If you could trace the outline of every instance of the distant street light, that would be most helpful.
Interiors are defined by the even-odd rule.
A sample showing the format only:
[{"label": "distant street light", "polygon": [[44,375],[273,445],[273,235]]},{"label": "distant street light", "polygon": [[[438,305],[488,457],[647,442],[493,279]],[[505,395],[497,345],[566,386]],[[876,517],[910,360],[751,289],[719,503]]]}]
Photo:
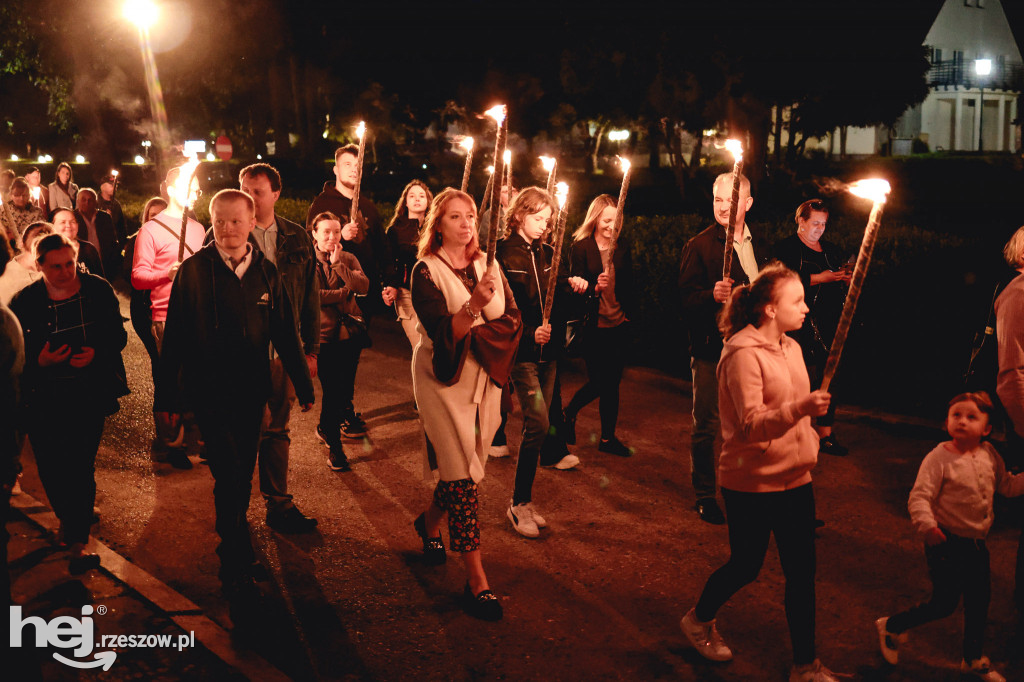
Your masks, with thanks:
[{"label": "distant street light", "polygon": [[610,130],[607,136],[610,141],[616,142],[620,142],[628,140],[630,136],[630,132],[627,130]]},{"label": "distant street light", "polygon": [[976,59],[974,64],[976,73],[979,77],[979,127],[978,148],[979,152],[983,151],[983,140],[984,86],[984,82],[983,78],[988,76],[991,73],[992,63],[991,59]]},{"label": "distant street light", "polygon": [[141,30],[148,30],[156,21],[159,16],[159,10],[156,5],[148,0],[128,0],[123,7],[123,16],[138,27]]},{"label": "distant street light", "polygon": [[134,158],[134,162],[138,165],[143,165],[146,163],[146,159],[141,155],[136,155]]},{"label": "distant street light", "polygon": [[79,164],[83,164],[86,163],[86,159],[83,155],[79,154],[75,156],[75,163]]},{"label": "distant street light", "polygon": [[137,27],[145,74],[151,112],[156,130],[158,161],[162,158],[162,154],[169,146],[167,115],[154,56],[149,41],[149,30],[159,18],[159,8],[150,0],[127,0],[123,6],[123,16]]}]

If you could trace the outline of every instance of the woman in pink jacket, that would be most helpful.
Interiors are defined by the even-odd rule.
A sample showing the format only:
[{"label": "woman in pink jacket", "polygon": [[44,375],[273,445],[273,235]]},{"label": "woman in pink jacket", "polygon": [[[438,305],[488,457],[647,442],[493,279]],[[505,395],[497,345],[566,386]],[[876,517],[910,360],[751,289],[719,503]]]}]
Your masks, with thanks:
[{"label": "woman in pink jacket", "polygon": [[715,661],[731,660],[733,654],[715,629],[715,614],[739,589],[757,579],[773,533],[786,581],[784,602],[794,659],[790,682],[830,682],[836,679],[817,659],[815,651],[815,592],[814,501],[810,472],[817,459],[819,442],[810,417],[824,415],[831,398],[824,390],[812,392],[799,344],[785,333],[801,328],[807,311],[802,283],[795,272],[776,262],[765,267],[751,285],[734,289],[718,323],[726,341],[718,368],[719,406],[723,441],[718,475],[729,523],[730,559],[710,576],[696,605],[680,621],[683,632],[701,655]]}]

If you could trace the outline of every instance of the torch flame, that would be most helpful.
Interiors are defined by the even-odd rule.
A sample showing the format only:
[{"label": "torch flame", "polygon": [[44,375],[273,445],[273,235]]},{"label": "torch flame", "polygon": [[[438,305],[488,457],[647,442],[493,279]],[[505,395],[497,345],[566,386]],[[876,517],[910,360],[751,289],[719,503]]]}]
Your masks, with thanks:
[{"label": "torch flame", "polygon": [[486,167],[486,171],[489,175],[493,175],[495,168],[493,165],[489,165]]},{"label": "torch flame", "polygon": [[119,171],[115,169],[111,171],[111,175],[114,177],[116,177],[119,175]]},{"label": "torch flame", "polygon": [[359,139],[362,139],[365,133],[366,127],[364,121],[360,121],[359,125],[358,125],[356,130],[356,134]]},{"label": "torch flame", "polygon": [[545,171],[550,173],[554,167],[556,160],[555,158],[547,156],[540,156],[539,158]]},{"label": "torch flame", "polygon": [[625,172],[629,170],[631,166],[631,163],[629,159],[619,156],[621,157],[617,157],[620,163],[621,169]]},{"label": "torch flame", "polygon": [[890,185],[885,179],[863,179],[850,184],[847,189],[852,194],[859,197],[868,199],[876,203],[885,203],[887,196],[891,190]]},{"label": "torch flame", "polygon": [[569,188],[568,184],[565,182],[558,182],[556,185],[555,195],[560,209],[564,209],[567,199]]},{"label": "torch flame", "polygon": [[175,182],[169,190],[173,190],[173,198],[184,208],[191,208],[197,197],[197,188],[193,188],[191,192],[189,190],[190,181],[199,164],[198,158],[194,153],[189,159],[187,163],[180,167],[180,171],[178,177]]},{"label": "torch flame", "polygon": [[507,115],[507,109],[506,105],[500,104],[493,107],[485,112],[485,115],[495,120],[500,127]]},{"label": "torch flame", "polygon": [[743,150],[742,143],[736,139],[727,139],[724,144],[724,147],[734,156],[734,160],[738,162],[743,158]]},{"label": "torch flame", "polygon": [[507,166],[511,162],[512,158],[512,153],[510,149],[505,149],[503,153],[503,161]]},{"label": "torch flame", "polygon": [[465,151],[469,152],[473,150],[475,142],[473,136],[467,136],[463,137],[459,144]]},{"label": "torch flame", "polygon": [[30,192],[33,200],[38,201],[41,195],[41,186],[35,186],[30,189]]}]

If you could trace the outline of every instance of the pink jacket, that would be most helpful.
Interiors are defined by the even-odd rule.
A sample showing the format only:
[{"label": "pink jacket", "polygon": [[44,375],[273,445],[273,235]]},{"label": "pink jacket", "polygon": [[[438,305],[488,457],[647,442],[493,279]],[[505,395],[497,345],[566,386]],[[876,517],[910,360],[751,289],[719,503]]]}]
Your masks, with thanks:
[{"label": "pink jacket", "polygon": [[788,490],[811,482],[810,472],[817,460],[819,440],[808,416],[801,416],[797,410],[797,403],[810,393],[810,383],[799,344],[787,335],[783,335],[780,345],[769,341],[751,324],[730,337],[725,344],[717,372],[719,387],[719,406],[723,443],[718,470],[721,487],[739,492],[768,492]]},{"label": "pink jacket", "polygon": [[[131,278],[132,286],[138,290],[151,290],[152,318],[154,322],[165,321],[172,281],[167,275],[168,270],[177,260],[179,248],[179,238],[174,235],[180,233],[181,225],[181,217],[173,218],[162,212],[141,227],[136,242]],[[196,252],[202,248],[206,232],[202,224],[190,219],[186,229],[186,245]],[[173,234],[156,222],[157,218],[174,230]],[[187,248],[184,252],[184,260],[191,256]]]}]

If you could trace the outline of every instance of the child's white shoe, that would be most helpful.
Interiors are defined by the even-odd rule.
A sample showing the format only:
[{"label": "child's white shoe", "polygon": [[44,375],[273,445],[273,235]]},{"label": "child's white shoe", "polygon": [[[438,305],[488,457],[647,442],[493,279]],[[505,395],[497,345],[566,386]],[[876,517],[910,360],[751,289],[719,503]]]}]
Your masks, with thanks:
[{"label": "child's white shoe", "polygon": [[986,682],[1006,682],[1006,678],[996,671],[991,668],[991,663],[988,657],[983,656],[969,663],[965,659],[961,664],[961,673],[965,675],[970,675]]}]

